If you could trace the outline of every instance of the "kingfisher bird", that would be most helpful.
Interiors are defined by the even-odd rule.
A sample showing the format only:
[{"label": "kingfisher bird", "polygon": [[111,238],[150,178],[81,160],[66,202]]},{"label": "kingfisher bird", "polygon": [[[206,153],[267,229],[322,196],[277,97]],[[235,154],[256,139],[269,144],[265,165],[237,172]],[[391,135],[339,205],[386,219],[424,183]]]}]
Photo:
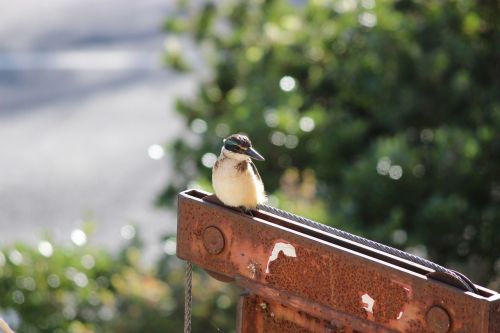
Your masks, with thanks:
[{"label": "kingfisher bird", "polygon": [[260,161],[266,160],[253,147],[250,140],[246,135],[240,134],[233,134],[223,140],[223,145],[219,156],[212,169],[212,184],[217,198],[223,203],[228,206],[238,208],[246,212],[256,208],[258,204],[262,203],[266,201],[266,197],[262,180],[255,165],[250,158]]}]

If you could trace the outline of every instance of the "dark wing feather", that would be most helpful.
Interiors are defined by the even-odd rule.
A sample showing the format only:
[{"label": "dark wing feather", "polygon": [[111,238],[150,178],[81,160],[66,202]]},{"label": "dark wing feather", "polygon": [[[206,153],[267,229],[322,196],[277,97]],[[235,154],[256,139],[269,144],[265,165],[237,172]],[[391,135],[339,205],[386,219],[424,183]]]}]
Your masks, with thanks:
[{"label": "dark wing feather", "polygon": [[262,181],[261,178],[261,177],[256,167],[252,161],[249,162],[249,163],[254,173],[260,181]]}]

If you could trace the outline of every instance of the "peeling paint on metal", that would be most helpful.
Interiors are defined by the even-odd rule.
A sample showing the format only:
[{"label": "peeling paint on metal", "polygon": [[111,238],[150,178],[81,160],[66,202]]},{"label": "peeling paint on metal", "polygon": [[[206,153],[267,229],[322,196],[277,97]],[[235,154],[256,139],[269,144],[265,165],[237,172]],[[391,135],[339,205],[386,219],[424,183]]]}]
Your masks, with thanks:
[{"label": "peeling paint on metal", "polygon": [[250,263],[247,267],[249,270],[251,274],[251,277],[254,279],[256,277],[257,269],[257,264],[254,262],[250,262]]},{"label": "peeling paint on metal", "polygon": [[365,294],[361,296],[362,302],[364,304],[363,308],[367,311],[373,313],[373,308],[375,301],[375,300],[366,293]]},{"label": "peeling paint on metal", "polygon": [[274,246],[271,254],[268,260],[266,270],[266,274],[269,274],[269,263],[277,259],[280,252],[283,252],[284,255],[290,257],[297,257],[295,249],[291,244],[281,242],[277,242]]}]

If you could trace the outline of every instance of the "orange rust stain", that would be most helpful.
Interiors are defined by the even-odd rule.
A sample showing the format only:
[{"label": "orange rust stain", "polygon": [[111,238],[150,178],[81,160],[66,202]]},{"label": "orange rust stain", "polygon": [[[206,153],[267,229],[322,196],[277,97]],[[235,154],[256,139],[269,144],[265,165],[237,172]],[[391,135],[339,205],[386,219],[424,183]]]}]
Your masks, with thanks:
[{"label": "orange rust stain", "polygon": [[[332,295],[331,304],[334,308],[354,314],[366,319],[373,320],[379,323],[386,323],[392,319],[396,319],[406,304],[410,301],[408,293],[402,285],[394,281],[382,274],[363,265],[360,261],[348,263],[344,260],[340,260],[336,262],[334,273],[332,271]],[[361,300],[361,296],[366,293],[375,301],[373,308],[373,314],[365,310],[364,305]]]},{"label": "orange rust stain", "polygon": [[318,301],[324,304],[328,304],[330,300],[330,275],[329,273],[332,268],[332,263],[329,256],[321,255],[313,249],[307,249],[295,246],[296,257],[289,257],[280,252],[277,259],[269,263],[269,274],[266,274],[265,279],[270,287],[274,286],[284,290],[288,290],[298,295],[314,301]]},{"label": "orange rust stain", "polygon": [[276,302],[270,301],[256,295],[246,296],[243,310],[244,318],[252,319],[252,323],[246,323],[245,327],[247,330],[241,333],[258,333],[262,332],[271,333],[314,333],[318,332],[341,333],[346,333],[345,327],[335,325],[329,321],[317,318],[299,310],[281,304]]}]

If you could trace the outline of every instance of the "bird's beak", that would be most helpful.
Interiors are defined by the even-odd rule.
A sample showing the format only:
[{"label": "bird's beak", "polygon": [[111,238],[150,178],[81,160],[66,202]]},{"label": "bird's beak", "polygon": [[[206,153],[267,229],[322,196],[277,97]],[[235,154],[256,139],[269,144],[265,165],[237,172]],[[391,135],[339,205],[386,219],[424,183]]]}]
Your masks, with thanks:
[{"label": "bird's beak", "polygon": [[256,160],[263,161],[265,160],[265,158],[257,152],[254,148],[250,147],[245,152],[245,154]]}]

